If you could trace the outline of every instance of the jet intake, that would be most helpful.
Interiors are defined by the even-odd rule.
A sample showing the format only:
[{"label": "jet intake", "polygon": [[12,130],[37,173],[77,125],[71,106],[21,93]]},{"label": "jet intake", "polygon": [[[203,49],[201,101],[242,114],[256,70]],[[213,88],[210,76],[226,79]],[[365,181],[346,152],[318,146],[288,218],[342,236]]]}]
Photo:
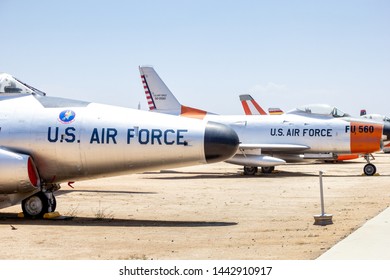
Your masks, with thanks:
[{"label": "jet intake", "polygon": [[212,163],[222,161],[228,159],[234,155],[237,151],[239,143],[239,139],[235,131],[231,128],[225,125],[218,123],[212,122],[208,122],[206,126],[204,138],[204,148],[205,156],[207,163]]},{"label": "jet intake", "polygon": [[390,124],[389,124],[385,122],[384,126],[383,127],[383,133],[382,138],[383,142],[383,146],[388,146],[386,145],[390,144]]},{"label": "jet intake", "polygon": [[0,149],[0,194],[9,194],[21,192],[21,193],[30,192],[36,190],[40,185],[40,178],[34,163],[30,156],[9,151]]},{"label": "jet intake", "polygon": [[280,165],[287,164],[285,163],[287,162],[282,159],[264,155],[250,155],[252,154],[247,155],[237,154],[232,158],[226,161],[226,162],[239,165],[250,166],[256,166],[267,167]]}]

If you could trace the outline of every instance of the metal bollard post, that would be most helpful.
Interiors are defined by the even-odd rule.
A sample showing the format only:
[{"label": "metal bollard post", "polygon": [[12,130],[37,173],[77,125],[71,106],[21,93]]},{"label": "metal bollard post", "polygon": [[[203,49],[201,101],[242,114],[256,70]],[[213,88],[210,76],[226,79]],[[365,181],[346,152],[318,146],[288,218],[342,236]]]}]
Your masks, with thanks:
[{"label": "metal bollard post", "polygon": [[323,183],[322,176],[324,173],[323,171],[319,171],[320,190],[321,208],[321,215],[314,215],[314,219],[315,219],[314,225],[319,225],[323,226],[331,224],[333,224],[332,217],[334,216],[331,214],[325,214],[323,187]]}]

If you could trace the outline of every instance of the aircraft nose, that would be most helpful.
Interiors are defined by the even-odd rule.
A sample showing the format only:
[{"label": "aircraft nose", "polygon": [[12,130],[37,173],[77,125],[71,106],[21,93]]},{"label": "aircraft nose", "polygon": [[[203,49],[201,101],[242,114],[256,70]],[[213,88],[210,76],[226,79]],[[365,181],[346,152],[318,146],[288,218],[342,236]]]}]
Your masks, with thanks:
[{"label": "aircraft nose", "polygon": [[389,123],[385,123],[383,129],[383,137],[384,135],[383,139],[385,144],[390,143],[390,125]]},{"label": "aircraft nose", "polygon": [[239,140],[238,136],[234,130],[228,126],[218,123],[212,122],[208,122],[206,126],[204,140],[204,150],[207,163],[212,163],[222,161],[228,159],[233,156],[236,152],[239,144]]}]

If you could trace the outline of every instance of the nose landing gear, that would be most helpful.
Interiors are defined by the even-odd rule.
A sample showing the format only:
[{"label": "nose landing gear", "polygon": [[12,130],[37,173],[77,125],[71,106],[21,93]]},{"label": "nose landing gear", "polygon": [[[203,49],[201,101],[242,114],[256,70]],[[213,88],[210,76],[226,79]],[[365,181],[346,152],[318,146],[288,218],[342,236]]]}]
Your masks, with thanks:
[{"label": "nose landing gear", "polygon": [[57,184],[50,184],[43,186],[42,190],[27,198],[22,201],[22,208],[24,217],[29,218],[43,218],[45,214],[56,212],[55,211],[57,204],[56,199],[53,193],[61,187]]},{"label": "nose landing gear", "polygon": [[373,176],[376,172],[376,166],[374,164],[370,163],[370,160],[374,160],[375,159],[372,154],[368,154],[364,155],[364,157],[367,162],[363,169],[365,175],[368,176]]}]

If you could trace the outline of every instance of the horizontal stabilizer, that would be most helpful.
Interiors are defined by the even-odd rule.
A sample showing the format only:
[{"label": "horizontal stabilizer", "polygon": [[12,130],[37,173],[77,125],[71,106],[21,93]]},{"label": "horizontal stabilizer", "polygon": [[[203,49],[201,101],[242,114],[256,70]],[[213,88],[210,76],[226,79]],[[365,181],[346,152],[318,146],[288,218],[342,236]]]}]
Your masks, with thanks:
[{"label": "horizontal stabilizer", "polygon": [[268,111],[270,115],[280,115],[285,113],[279,108],[269,108]]}]

